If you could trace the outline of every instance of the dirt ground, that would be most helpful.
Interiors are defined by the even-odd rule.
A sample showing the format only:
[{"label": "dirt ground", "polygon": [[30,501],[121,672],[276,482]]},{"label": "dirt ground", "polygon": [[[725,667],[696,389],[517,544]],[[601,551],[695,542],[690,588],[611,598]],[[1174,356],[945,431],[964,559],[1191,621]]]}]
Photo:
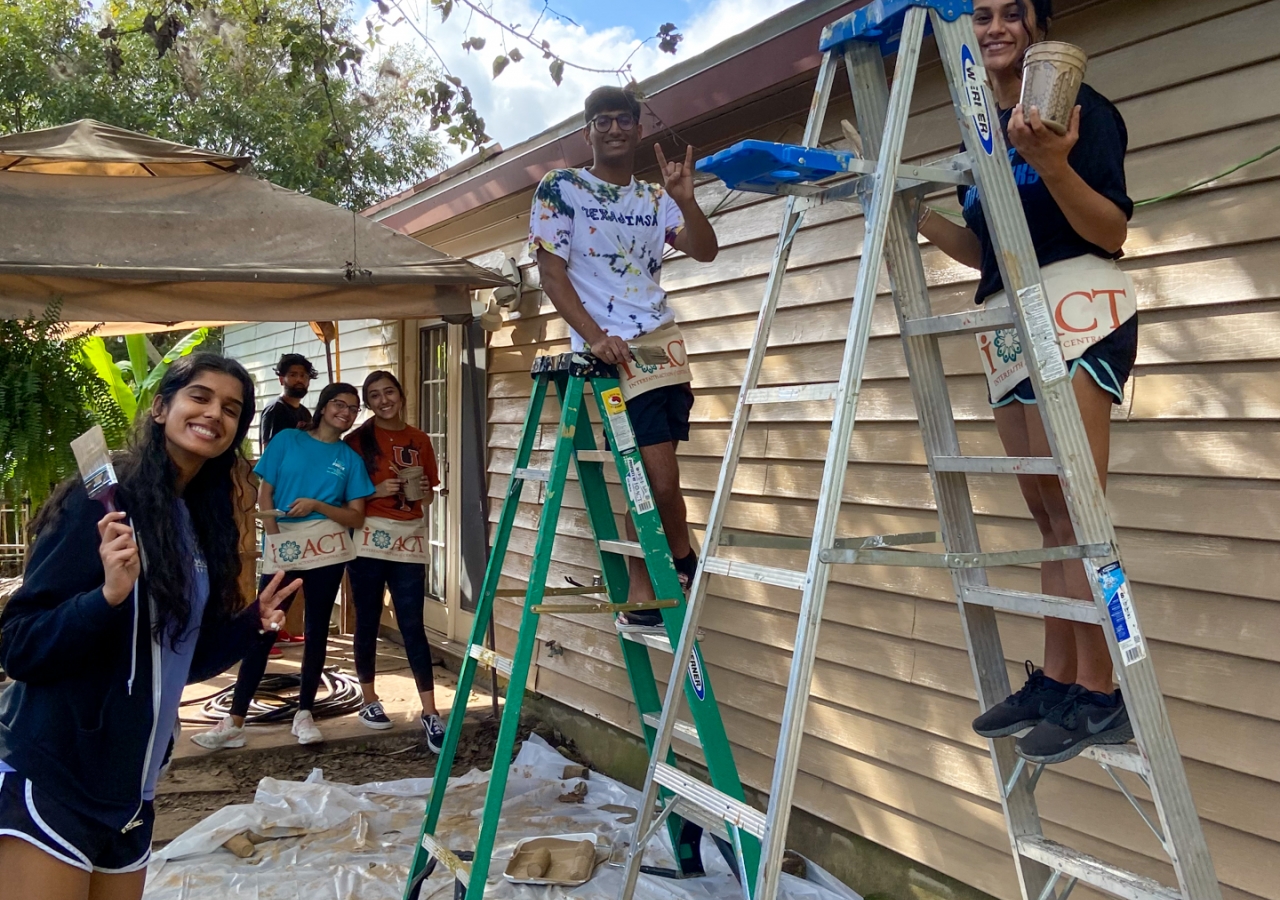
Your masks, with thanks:
[{"label": "dirt ground", "polygon": [[[352,784],[432,776],[438,758],[427,750],[419,733],[397,732],[364,740],[335,742],[311,747],[279,747],[228,756],[210,755],[179,760],[157,787],[154,847],[159,848],[218,809],[231,804],[251,803],[259,780],[269,776],[287,780],[304,780],[314,767],[322,768],[328,781]],[[450,775],[460,775],[474,768],[491,768],[498,724],[489,716],[467,717]],[[516,746],[534,732],[576,762],[583,762],[575,747],[558,730],[526,718],[521,724]]]}]

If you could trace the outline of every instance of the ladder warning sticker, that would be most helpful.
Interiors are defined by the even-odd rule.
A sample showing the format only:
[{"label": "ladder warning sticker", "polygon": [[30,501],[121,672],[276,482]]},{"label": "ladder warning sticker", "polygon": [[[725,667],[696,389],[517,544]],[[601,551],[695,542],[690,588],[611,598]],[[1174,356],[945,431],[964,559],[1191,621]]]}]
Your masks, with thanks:
[{"label": "ladder warning sticker", "polygon": [[988,107],[984,91],[985,69],[978,65],[967,43],[961,47],[960,61],[964,95],[961,99],[962,109],[972,120],[976,134],[985,154],[992,155],[994,148],[993,118]]},{"label": "ladder warning sticker", "polygon": [[638,514],[648,513],[655,508],[654,503],[640,458],[627,459],[628,471],[625,480],[626,490]]},{"label": "ladder warning sticker", "polygon": [[688,674],[690,685],[699,701],[705,700],[706,684],[698,648],[695,644],[689,663]]},{"label": "ladder warning sticker", "polygon": [[625,453],[636,448],[635,439],[621,390],[617,388],[609,388],[602,391],[600,395],[609,423],[610,430],[619,453]]},{"label": "ladder warning sticker", "polygon": [[1129,666],[1147,657],[1145,640],[1140,633],[1126,578],[1119,561],[1100,568],[1098,572],[1099,583],[1106,599],[1109,616],[1125,666]]},{"label": "ladder warning sticker", "polygon": [[1069,378],[1068,370],[1064,361],[1042,284],[1036,283],[1023,288],[1017,292],[1019,302],[1032,346],[1032,357],[1038,364],[1042,382],[1049,384]]}]

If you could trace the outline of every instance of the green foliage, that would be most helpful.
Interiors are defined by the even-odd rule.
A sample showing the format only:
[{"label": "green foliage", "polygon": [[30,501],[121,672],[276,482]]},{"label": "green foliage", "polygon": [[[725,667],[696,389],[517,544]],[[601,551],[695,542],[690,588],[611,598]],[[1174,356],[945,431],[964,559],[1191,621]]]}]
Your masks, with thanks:
[{"label": "green foliage", "polygon": [[[129,360],[115,361],[103,338],[91,336],[84,340],[79,347],[80,359],[94,371],[103,382],[122,417],[129,422],[135,418],[137,411],[150,408],[160,381],[174,361],[193,352],[208,339],[213,329],[202,327],[190,332],[177,341],[153,368],[149,366],[147,349],[151,340],[145,335],[128,335],[124,339],[129,355]],[[110,446],[118,446],[109,440]]]},{"label": "green foliage", "polygon": [[28,494],[35,510],[54,485],[77,470],[70,442],[96,423],[101,424],[112,445],[122,444],[129,424],[107,386],[82,359],[85,345],[96,338],[89,335],[68,336],[66,323],[58,321],[58,304],[52,304],[43,316],[20,321],[0,320],[0,494],[11,501]]},{"label": "green foliage", "polygon": [[353,30],[352,0],[322,0],[323,16],[314,0],[207,0],[185,4],[163,0],[0,0],[0,132],[26,131],[87,117],[180,142],[253,158],[256,172],[273,182],[354,209],[364,208],[420,179],[443,163],[440,138],[430,133],[430,113],[420,97],[440,81],[420,48],[388,47],[376,74],[360,65],[373,39],[357,38]]}]

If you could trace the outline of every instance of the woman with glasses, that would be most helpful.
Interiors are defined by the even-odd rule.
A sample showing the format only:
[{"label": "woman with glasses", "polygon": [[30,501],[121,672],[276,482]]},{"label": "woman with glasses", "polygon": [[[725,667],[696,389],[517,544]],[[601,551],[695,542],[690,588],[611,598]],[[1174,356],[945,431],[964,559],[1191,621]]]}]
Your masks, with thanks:
[{"label": "woman with glasses", "polygon": [[445,734],[435,703],[431,653],[425,631],[423,613],[427,559],[425,513],[440,482],[431,437],[404,421],[404,393],[398,379],[388,371],[376,370],[365,379],[362,389],[365,405],[374,414],[344,440],[360,456],[376,490],[368,501],[363,529],[355,531],[356,558],[347,565],[356,617],[354,644],[355,665],[365,703],[359,715],[363,724],[374,729],[389,729],[394,725],[383,710],[375,689],[376,649],[385,593],[389,591],[397,622],[422,705],[421,724],[429,751],[440,753]]},{"label": "woman with glasses", "polygon": [[[309,428],[279,432],[264,451],[254,471],[259,477],[258,505],[264,515],[265,546],[263,560],[263,579],[281,570],[301,578],[303,584],[306,630],[298,709],[291,729],[301,745],[324,741],[311,713],[325,663],[330,617],[346,564],[356,556],[351,530],[363,527],[366,499],[376,492],[361,458],[340,438],[353,424],[360,407],[356,387],[336,382],[323,389]],[[192,741],[207,749],[245,746],[244,720],[265,669],[277,633],[267,631],[240,664],[230,715],[213,729],[193,736]]]}]

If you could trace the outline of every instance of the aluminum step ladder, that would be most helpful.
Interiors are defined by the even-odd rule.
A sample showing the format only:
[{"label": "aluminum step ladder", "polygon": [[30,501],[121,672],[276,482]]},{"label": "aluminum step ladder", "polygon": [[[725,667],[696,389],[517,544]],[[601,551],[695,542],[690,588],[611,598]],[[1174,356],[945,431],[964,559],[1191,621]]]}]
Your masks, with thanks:
[{"label": "aluminum step ladder", "polygon": [[[1221,894],[1145,643],[1133,609],[1115,535],[1055,333],[1042,280],[971,26],[972,5],[966,0],[877,0],[825,28],[821,41],[823,56],[805,134],[799,146],[747,141],[698,163],[699,170],[721,176],[729,188],[789,195],[709,517],[702,565],[694,582],[672,672],[680,672],[689,660],[711,575],[765,583],[801,592],[799,617],[767,812],[758,832],[764,852],[759,872],[743,880],[748,900],[776,900],[824,601],[833,564],[947,567],[952,574],[981,707],[987,709],[1011,693],[995,610],[1102,623],[1137,738],[1134,744],[1091,748],[1085,752],[1109,773],[1166,850],[1177,875],[1176,890],[1044,838],[1033,792],[1043,768],[1016,757],[1012,737],[989,742],[1024,900],[1063,900],[1080,883],[1127,900],[1221,900]],[[881,263],[887,266],[940,520],[941,533],[838,538],[836,530]],[[758,387],[789,254],[805,210],[839,200],[859,201],[865,214],[865,237],[839,380],[833,383]],[[811,539],[723,531],[749,416],[761,404],[834,400],[830,438]],[[971,457],[961,453],[939,350],[938,337],[1010,327],[1018,329],[1054,455],[1046,458]],[[951,315],[932,314],[915,225],[920,201],[928,192],[976,182],[1003,264],[1001,271],[1012,304]],[[968,473],[1049,474],[1062,478],[1079,545],[996,553],[982,552],[966,479]],[[936,38],[967,153],[922,167],[901,163],[904,136],[923,39],[930,30]],[[1093,591],[1093,603],[988,586],[986,568],[1063,559],[1083,559]],[[635,828],[641,836],[651,827],[661,787],[695,803],[701,800],[679,785],[664,760],[672,739],[678,695],[669,687]],[[817,148],[837,68],[843,60],[850,84],[865,156]],[[761,565],[733,554],[736,547],[806,550],[804,571]],[[1134,772],[1148,785],[1159,816],[1153,821],[1115,772]],[[633,845],[621,897],[631,900],[638,876],[643,839]],[[885,58],[898,55],[891,92],[885,77]],[[945,553],[909,549],[939,541]]]},{"label": "aluminum step ladder", "polygon": [[[659,609],[667,635],[647,633],[618,634],[647,747],[652,753],[662,704],[648,650],[671,652],[672,641],[682,634],[686,603],[614,369],[583,353],[537,357],[531,371],[534,385],[477,608],[404,897],[414,900],[439,862],[455,875],[455,896],[481,900],[486,883],[541,615],[560,613],[613,615],[634,610]],[[705,805],[674,802],[660,821],[651,824],[648,839],[665,823],[675,852],[676,869],[644,867],[647,873],[669,877],[693,877],[705,874],[700,853],[702,830],[707,828],[735,872],[755,872],[759,857],[758,828],[733,826],[734,816],[764,817],[743,802],[743,790],[711,685],[695,644],[676,680],[684,686],[693,722],[679,722],[677,736],[702,750],[715,795],[723,799],[727,809],[705,814]],[[476,671],[480,665],[492,667],[509,682],[475,851],[453,851],[438,841],[435,835]],[[603,573],[594,585],[545,588],[570,462],[574,463]],[[524,489],[531,484],[543,484],[540,520],[526,588],[499,588],[504,559]],[[483,645],[497,595],[525,598],[514,656],[506,659]],[[553,384],[562,410],[549,469],[530,467],[547,392]],[[638,541],[620,541],[604,474],[604,464],[612,462],[621,479]],[[645,559],[657,599],[647,603],[628,603],[628,556]],[[598,450],[585,396],[588,382],[611,450]],[[580,601],[544,602],[564,596],[580,596]],[[674,765],[675,755],[669,748],[660,757]],[[634,354],[661,352],[646,348],[632,348]]]}]

